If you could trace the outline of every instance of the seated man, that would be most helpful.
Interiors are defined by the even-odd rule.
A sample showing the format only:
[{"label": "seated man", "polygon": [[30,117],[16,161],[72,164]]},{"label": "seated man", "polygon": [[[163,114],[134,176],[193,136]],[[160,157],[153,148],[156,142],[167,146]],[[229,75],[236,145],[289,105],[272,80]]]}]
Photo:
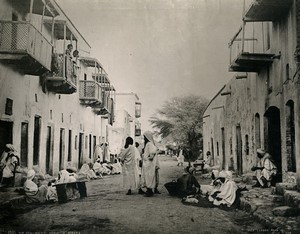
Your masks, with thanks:
[{"label": "seated man", "polygon": [[238,189],[237,185],[236,184],[232,179],[232,173],[229,171],[221,171],[218,178],[213,183],[214,187],[209,196],[209,201],[213,202],[214,205],[218,206],[223,205],[227,205],[225,206],[229,207],[235,202],[236,198],[236,193]]},{"label": "seated man", "polygon": [[24,189],[26,197],[26,202],[29,203],[44,203],[46,202],[46,198],[47,192],[48,187],[44,185],[38,187],[36,183],[32,182],[35,177],[35,171],[32,169],[28,171],[27,175],[27,179],[25,183],[24,184]]},{"label": "seated man", "polygon": [[196,194],[201,192],[200,185],[197,180],[193,175],[194,168],[189,166],[185,168],[185,171],[181,177],[177,179],[177,187],[178,195],[179,197],[183,197],[191,195],[196,195]]},{"label": "seated man", "polygon": [[277,169],[271,159],[271,155],[267,153],[263,152],[265,151],[261,149],[257,149],[257,155],[259,159],[256,166],[252,167],[251,170],[254,171],[255,171],[255,175],[257,180],[257,183],[253,186],[256,187],[264,187],[262,188],[270,187],[271,185],[272,180],[277,173]]},{"label": "seated man", "polygon": [[86,178],[90,180],[91,179],[96,179],[98,178],[93,169],[93,165],[92,164],[87,162],[86,160],[79,171],[79,176],[86,176]]},{"label": "seated man", "polygon": [[96,175],[100,176],[102,179],[102,174],[104,170],[101,164],[100,163],[100,158],[97,158],[96,161],[93,166],[93,169]]}]

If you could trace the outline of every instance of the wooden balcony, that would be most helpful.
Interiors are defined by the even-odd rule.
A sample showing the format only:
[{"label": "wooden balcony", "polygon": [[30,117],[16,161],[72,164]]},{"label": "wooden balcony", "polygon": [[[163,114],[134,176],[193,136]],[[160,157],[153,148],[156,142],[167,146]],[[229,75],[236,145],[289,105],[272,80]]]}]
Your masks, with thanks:
[{"label": "wooden balcony", "polygon": [[[97,107],[94,108],[94,112],[98,115],[103,115],[101,116],[105,117],[105,115],[109,114],[111,110],[110,111],[111,99],[109,95],[109,92],[104,91],[103,93],[102,91],[102,102],[101,106]],[[106,117],[108,117],[107,115]]]},{"label": "wooden balcony", "polygon": [[76,59],[75,61],[71,59],[71,55],[66,55],[67,43],[77,43],[76,33],[73,32],[72,27],[68,21],[59,19],[57,20],[44,19],[43,22],[45,26],[49,31],[53,31],[54,39],[57,48],[54,48],[58,51],[52,55],[51,70],[47,77],[47,87],[49,91],[61,94],[71,94],[77,92],[77,74],[78,68],[77,64],[78,62]]},{"label": "wooden balcony", "polygon": [[254,22],[273,21],[278,21],[288,13],[291,6],[293,2],[293,0],[254,0],[245,14],[244,19],[245,22]]},{"label": "wooden balcony", "polygon": [[103,71],[104,72],[97,73],[93,73],[92,75],[93,79],[95,79],[101,86],[102,87],[106,90],[109,91],[111,90],[111,86],[110,81],[107,74]]},{"label": "wooden balcony", "polygon": [[99,83],[95,81],[91,80],[80,80],[79,83],[79,98],[82,104],[93,107],[93,108],[97,107],[101,107],[102,103],[102,97],[103,97],[102,93],[102,89]]},{"label": "wooden balcony", "polygon": [[71,94],[77,91],[77,67],[71,59],[70,57],[66,56],[63,54],[53,54],[52,59],[51,68],[51,72],[48,73],[47,80],[47,88],[49,91],[61,94]]},{"label": "wooden balcony", "polygon": [[264,67],[272,63],[274,58],[275,54],[269,52],[270,50],[270,37],[265,35],[270,31],[264,32],[263,29],[263,25],[258,23],[248,23],[244,25],[246,26],[240,28],[229,44],[230,54],[230,62],[229,71],[238,72],[258,72]]},{"label": "wooden balcony", "polygon": [[0,21],[0,62],[8,64],[13,64],[25,74],[34,75],[38,76],[43,74],[51,69],[51,65],[52,47],[51,43],[44,37],[42,33],[31,24],[27,22],[19,21]]}]

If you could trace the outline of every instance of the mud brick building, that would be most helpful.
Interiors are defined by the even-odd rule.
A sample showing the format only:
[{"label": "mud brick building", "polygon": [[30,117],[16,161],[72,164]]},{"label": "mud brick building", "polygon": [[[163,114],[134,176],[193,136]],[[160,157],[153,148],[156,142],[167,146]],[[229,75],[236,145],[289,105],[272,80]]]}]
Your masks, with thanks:
[{"label": "mud brick building", "polygon": [[[114,94],[115,90],[102,64],[95,58],[90,57],[91,47],[57,3],[53,0],[0,0],[0,155],[7,143],[13,143],[20,154],[21,167],[30,168],[34,165],[38,165],[44,173],[55,174],[69,163],[79,168],[85,158],[92,158],[95,144],[107,141],[107,126],[112,126],[114,121]],[[68,44],[73,44],[73,50],[78,50],[80,55],[77,59],[71,54],[66,53]]]},{"label": "mud brick building", "polygon": [[223,168],[235,170],[240,176],[251,172],[250,168],[256,163],[256,149],[263,148],[273,156],[278,170],[277,182],[297,183],[300,189],[300,120],[299,116],[300,110],[300,75],[299,71],[300,53],[300,0],[254,0],[245,2],[240,27],[229,43],[230,56],[229,71],[234,73],[233,77],[216,95],[209,104],[203,116],[204,146],[204,152],[211,151],[214,164]]}]

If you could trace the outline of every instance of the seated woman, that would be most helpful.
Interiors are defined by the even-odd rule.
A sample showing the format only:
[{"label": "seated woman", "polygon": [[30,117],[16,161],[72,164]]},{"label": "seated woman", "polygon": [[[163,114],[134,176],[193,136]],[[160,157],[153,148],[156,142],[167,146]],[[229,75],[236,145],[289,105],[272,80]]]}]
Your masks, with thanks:
[{"label": "seated woman", "polygon": [[197,193],[201,193],[201,187],[197,180],[193,175],[193,171],[196,170],[192,167],[189,166],[185,168],[185,171],[181,177],[177,179],[177,188],[178,196],[181,197],[185,197],[191,195],[196,195]]},{"label": "seated woman", "polygon": [[232,179],[232,173],[229,171],[222,171],[219,173],[219,177],[215,180],[214,184],[215,188],[212,192],[209,197],[209,201],[214,202],[212,203],[216,206],[225,205],[225,206],[229,207],[235,202],[236,198],[236,193],[238,189],[237,185],[236,184]]},{"label": "seated woman", "polygon": [[39,187],[33,182],[34,176],[35,178],[35,171],[32,169],[28,171],[27,175],[27,179],[24,184],[24,189],[27,203],[45,203],[46,201],[47,190],[47,186],[43,185]]},{"label": "seated woman", "polygon": [[100,158],[97,158],[96,161],[93,166],[93,171],[94,171],[96,175],[100,176],[102,179],[102,174],[104,171],[104,169],[100,163]]},{"label": "seated woman", "polygon": [[112,165],[113,169],[112,170],[112,174],[121,174],[122,170],[122,166],[118,159],[115,159],[114,163]]},{"label": "seated woman", "polygon": [[111,162],[107,162],[105,159],[101,164],[103,164],[101,165],[107,169],[107,174],[112,174],[112,170],[113,168],[111,164],[109,163]]},{"label": "seated woman", "polygon": [[60,171],[59,171],[57,183],[67,183],[76,182],[77,178],[76,179],[76,174],[72,173],[70,173],[66,170],[62,170]]},{"label": "seated woman", "polygon": [[49,183],[44,179],[46,178],[44,174],[41,171],[39,167],[39,166],[36,165],[31,168],[35,171],[35,176],[33,180],[33,182],[37,184],[39,186],[44,185],[42,184],[46,185]]},{"label": "seated woman", "polygon": [[91,168],[93,168],[92,164],[89,164],[86,162],[85,161],[81,168],[78,174],[79,174],[79,176],[81,175],[86,176],[87,179],[97,179],[98,177],[95,173],[93,169]]}]

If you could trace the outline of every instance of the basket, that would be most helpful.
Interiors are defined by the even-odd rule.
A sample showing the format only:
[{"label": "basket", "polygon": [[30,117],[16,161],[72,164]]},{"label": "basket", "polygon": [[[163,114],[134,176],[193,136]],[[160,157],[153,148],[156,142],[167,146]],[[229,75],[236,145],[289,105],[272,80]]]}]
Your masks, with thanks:
[{"label": "basket", "polygon": [[177,186],[177,182],[173,181],[171,182],[169,182],[164,185],[167,190],[171,196],[177,196],[178,194]]}]

